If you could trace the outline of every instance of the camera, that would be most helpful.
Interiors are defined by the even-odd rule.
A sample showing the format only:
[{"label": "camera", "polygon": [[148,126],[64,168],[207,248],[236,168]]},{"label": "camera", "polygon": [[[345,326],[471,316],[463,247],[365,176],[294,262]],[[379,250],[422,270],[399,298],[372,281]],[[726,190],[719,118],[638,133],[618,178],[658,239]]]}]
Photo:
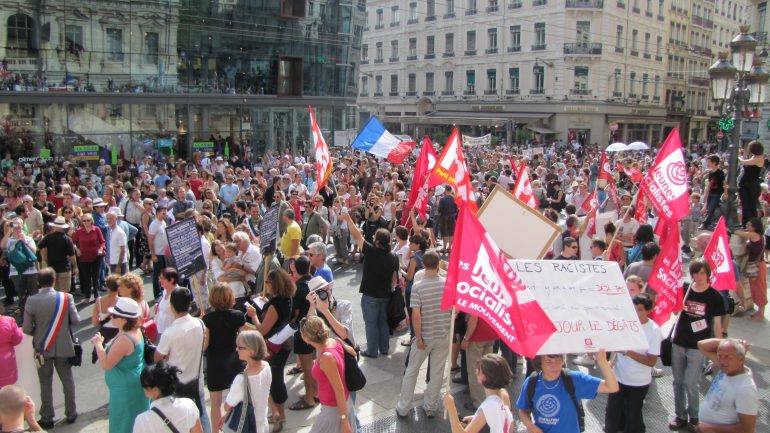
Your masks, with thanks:
[{"label": "camera", "polygon": [[329,296],[327,291],[322,289],[319,289],[315,291],[315,292],[318,298],[319,299],[323,301],[327,301]]}]

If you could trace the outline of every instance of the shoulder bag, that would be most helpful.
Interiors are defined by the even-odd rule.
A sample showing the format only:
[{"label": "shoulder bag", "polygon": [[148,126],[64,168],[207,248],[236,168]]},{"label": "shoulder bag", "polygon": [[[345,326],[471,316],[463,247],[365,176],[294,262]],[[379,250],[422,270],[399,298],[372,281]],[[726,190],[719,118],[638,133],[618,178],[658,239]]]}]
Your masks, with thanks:
[{"label": "shoulder bag", "polygon": [[156,407],[152,407],[151,410],[159,416],[167,427],[172,433],[180,433],[179,431],[162,411]]},{"label": "shoulder bag", "polygon": [[[347,339],[339,342],[343,344],[344,366],[345,370],[344,372],[346,387],[350,393],[363,389],[367,381],[365,375],[358,364],[359,354],[359,348],[355,346]],[[349,346],[355,350],[356,354],[355,356],[349,353],[344,346]]]},{"label": "shoulder bag", "polygon": [[226,423],[224,423],[221,430],[225,433],[257,433],[256,422],[254,412],[254,408],[250,399],[248,376],[245,372],[242,373],[243,379],[243,396],[241,402],[234,406],[229,415]]}]

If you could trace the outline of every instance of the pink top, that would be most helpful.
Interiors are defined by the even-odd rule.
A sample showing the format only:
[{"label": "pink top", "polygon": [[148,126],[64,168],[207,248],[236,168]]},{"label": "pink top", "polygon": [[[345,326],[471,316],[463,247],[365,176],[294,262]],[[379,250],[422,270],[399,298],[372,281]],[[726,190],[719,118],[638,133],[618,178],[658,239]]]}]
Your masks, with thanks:
[{"label": "pink top", "polygon": [[0,365],[8,367],[0,369],[0,388],[10,384],[15,384],[18,379],[18,374],[14,346],[18,345],[22,342],[23,336],[21,329],[17,325],[16,321],[12,317],[6,316],[0,316]]},{"label": "pink top", "polygon": [[[314,363],[312,370],[312,376],[317,381],[318,387],[318,397],[323,406],[337,407],[337,403],[332,385],[326,375],[321,368],[319,363],[320,355]],[[326,348],[322,353],[329,353],[335,358],[340,377],[343,387],[345,399],[347,399],[349,395],[345,382],[344,348],[341,343],[335,340],[335,348]]]}]

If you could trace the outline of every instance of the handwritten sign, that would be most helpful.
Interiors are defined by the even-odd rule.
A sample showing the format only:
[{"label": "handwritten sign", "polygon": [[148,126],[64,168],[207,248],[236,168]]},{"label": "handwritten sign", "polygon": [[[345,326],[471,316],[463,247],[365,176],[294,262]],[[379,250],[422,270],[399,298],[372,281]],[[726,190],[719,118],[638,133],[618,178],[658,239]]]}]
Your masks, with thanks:
[{"label": "handwritten sign", "polygon": [[260,224],[260,248],[263,254],[266,255],[270,253],[276,249],[276,245],[278,233],[279,210],[280,206],[274,203],[272,207],[268,210],[266,212]]},{"label": "handwritten sign", "polygon": [[602,348],[608,351],[648,350],[648,343],[627,289],[617,262],[589,261],[558,261],[508,260],[511,266],[550,318],[557,330],[541,348],[538,354],[553,354],[595,352]]},{"label": "handwritten sign", "polygon": [[196,222],[194,217],[189,217],[166,228],[166,232],[173,261],[181,279],[185,279],[206,268],[205,260],[203,254],[200,236],[197,231]]}]

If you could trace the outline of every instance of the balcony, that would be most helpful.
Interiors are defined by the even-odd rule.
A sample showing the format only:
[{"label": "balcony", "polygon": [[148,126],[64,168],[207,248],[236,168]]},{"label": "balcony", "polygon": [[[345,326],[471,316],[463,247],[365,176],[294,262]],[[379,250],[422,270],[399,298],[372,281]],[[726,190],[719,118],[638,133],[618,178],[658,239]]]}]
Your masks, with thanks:
[{"label": "balcony", "polygon": [[690,77],[689,82],[690,84],[698,86],[708,87],[710,86],[710,82],[709,78],[699,77]]},{"label": "balcony", "polygon": [[376,59],[374,61],[375,64],[380,64],[384,63],[384,59],[380,58]]},{"label": "balcony", "polygon": [[646,17],[651,18],[653,17],[653,12],[651,11],[646,11],[645,14]]},{"label": "balcony", "polygon": [[394,63],[392,62],[397,62],[399,61],[399,57],[390,57],[389,60],[389,62]]},{"label": "balcony", "polygon": [[485,54],[497,54],[498,52],[498,48],[489,48],[485,50]]},{"label": "balcony", "polygon": [[537,88],[535,89],[530,89],[529,94],[532,95],[544,95],[545,93],[544,88]]},{"label": "balcony", "polygon": [[452,90],[445,90],[441,92],[441,96],[454,96],[455,94],[456,93]]},{"label": "balcony", "polygon": [[508,4],[508,9],[518,9],[523,7],[523,2],[521,1],[514,1]]},{"label": "balcony", "polygon": [[690,48],[693,51],[699,54],[704,56],[711,57],[712,55],[712,49],[710,48],[703,47],[696,45],[691,45]]},{"label": "balcony", "polygon": [[519,95],[520,93],[520,89],[507,89],[506,91],[506,95]]},{"label": "balcony", "polygon": [[400,22],[391,22],[390,25],[391,28],[400,26]]},{"label": "balcony", "polygon": [[574,89],[570,89],[570,95],[577,96],[588,96],[592,95],[592,90],[590,89],[580,89],[572,88]]},{"label": "balcony", "polygon": [[385,29],[384,28],[384,24],[377,24],[379,25],[375,25],[375,30]]},{"label": "balcony", "polygon": [[467,96],[476,95],[476,90],[472,88],[468,88],[470,89],[466,89],[463,93],[464,96]]},{"label": "balcony", "polygon": [[564,43],[563,51],[565,55],[602,55],[602,43]]},{"label": "balcony", "polygon": [[499,10],[499,6],[497,5],[491,5],[486,8],[486,12],[489,13],[493,13],[498,11]]},{"label": "balcony", "polygon": [[622,96],[622,92],[613,92],[612,95],[612,97],[617,98],[621,98]]},{"label": "balcony", "polygon": [[624,47],[622,47],[616,46],[615,48],[615,52],[618,53],[623,54],[624,52]]},{"label": "balcony", "polygon": [[698,116],[705,116],[707,115],[706,110],[700,109],[699,108],[696,112]]},{"label": "balcony", "polygon": [[639,54],[638,50],[631,50],[630,53],[631,57],[632,56],[638,57],[639,55]]},{"label": "balcony", "polygon": [[465,12],[465,16],[467,16],[476,15],[478,11],[476,10],[478,9],[474,8],[472,9],[467,9]]},{"label": "balcony", "polygon": [[435,59],[435,53],[424,54],[424,59],[428,60],[431,59]]},{"label": "balcony", "polygon": [[659,61],[663,61],[663,57],[658,55],[656,55],[655,58],[655,60],[661,62]]},{"label": "balcony", "polygon": [[405,96],[410,97],[415,97],[417,96],[417,92],[415,91],[407,91],[405,94]]},{"label": "balcony", "polygon": [[662,22],[666,21],[665,20],[665,17],[662,15],[658,15],[657,17],[657,21],[658,20]]},{"label": "balcony", "polygon": [[632,10],[633,13],[640,14],[641,11],[639,7],[633,7]]},{"label": "balcony", "polygon": [[651,54],[649,53],[644,53],[643,56],[644,59],[651,59]]},{"label": "balcony", "polygon": [[408,25],[415,24],[417,24],[419,21],[419,19],[415,18],[413,19],[409,19],[407,22]]},{"label": "balcony", "polygon": [[359,95],[359,97],[367,97],[369,96],[368,92],[361,92]]},{"label": "balcony", "polygon": [[649,100],[649,95],[645,94],[644,93],[641,97],[642,100],[645,101]]},{"label": "balcony", "polygon": [[694,15],[691,17],[691,21],[693,25],[697,25],[705,28],[712,29],[713,29],[714,25],[713,21],[704,18],[699,16]]},{"label": "balcony", "polygon": [[425,96],[435,96],[435,91],[424,91],[422,95]]},{"label": "balcony", "polygon": [[511,46],[513,47],[508,47],[507,50],[508,53],[521,52],[521,46]]},{"label": "balcony", "polygon": [[652,100],[655,102],[659,102],[660,100],[660,96],[653,96]]},{"label": "balcony", "polygon": [[452,12],[444,14],[443,19],[451,19],[456,17],[456,16],[455,12]]},{"label": "balcony", "polygon": [[412,56],[407,56],[406,60],[409,61],[413,61],[418,59],[417,55],[410,55]]},{"label": "balcony", "polygon": [[547,0],[533,0],[533,6],[542,6],[547,4]]},{"label": "balcony", "polygon": [[631,93],[628,95],[628,99],[635,99],[637,98],[637,94],[635,93]]},{"label": "balcony", "polygon": [[472,56],[476,55],[477,51],[475,49],[473,50],[466,50],[464,53],[465,56]]},{"label": "balcony", "polygon": [[429,15],[431,16],[426,16],[424,20],[426,21],[424,22],[429,22],[436,21],[436,16],[434,15]]},{"label": "balcony", "polygon": [[369,63],[369,59],[362,59],[360,63],[362,65],[370,64]]},{"label": "balcony", "polygon": [[566,0],[566,8],[592,9],[603,9],[604,4],[604,0]]},{"label": "balcony", "polygon": [[534,44],[531,46],[531,50],[534,51],[538,51],[545,50],[546,48],[546,44]]},{"label": "balcony", "polygon": [[374,92],[374,97],[382,97],[383,95],[383,93],[381,92]]},{"label": "balcony", "polygon": [[444,58],[448,58],[456,56],[454,52],[446,52],[442,54],[443,59]]},{"label": "balcony", "polygon": [[494,89],[488,89],[484,91],[484,95],[497,95],[497,91]]},{"label": "balcony", "polygon": [[395,97],[399,96],[399,92],[395,91],[397,92],[389,92],[389,96],[391,97]]},{"label": "balcony", "polygon": [[616,4],[617,7],[620,8],[625,9],[626,7],[626,6],[625,2],[619,1]]}]

